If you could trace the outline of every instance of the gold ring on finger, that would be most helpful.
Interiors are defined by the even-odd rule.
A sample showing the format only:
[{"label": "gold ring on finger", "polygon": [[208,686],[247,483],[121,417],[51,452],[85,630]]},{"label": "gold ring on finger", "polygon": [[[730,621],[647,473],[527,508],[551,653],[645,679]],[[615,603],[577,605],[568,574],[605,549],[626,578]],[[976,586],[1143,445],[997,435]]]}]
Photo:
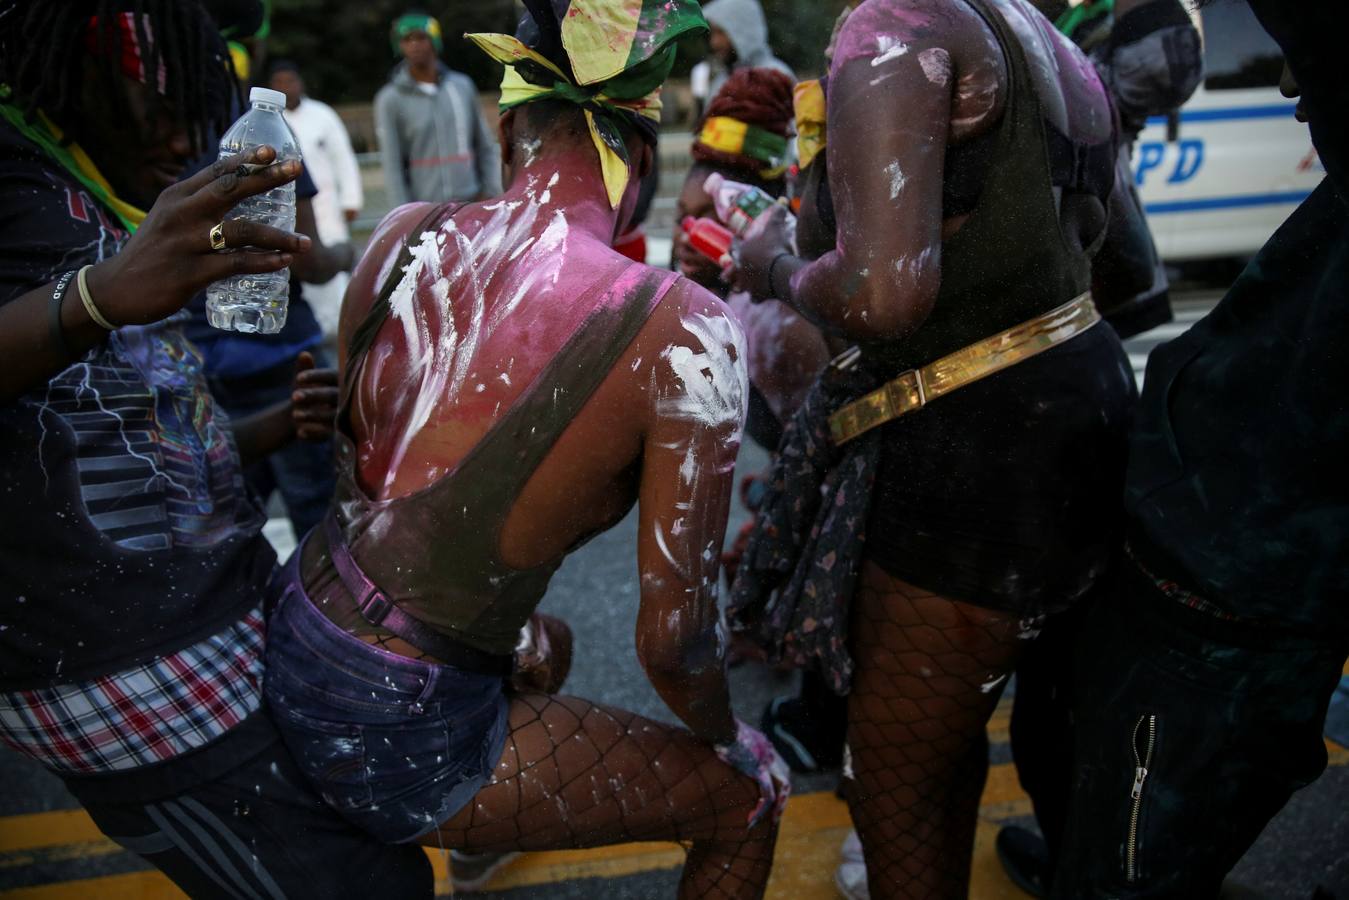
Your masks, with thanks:
[{"label": "gold ring on finger", "polygon": [[210,239],[211,249],[215,251],[222,251],[228,249],[223,232],[224,221],[218,223],[210,229]]}]

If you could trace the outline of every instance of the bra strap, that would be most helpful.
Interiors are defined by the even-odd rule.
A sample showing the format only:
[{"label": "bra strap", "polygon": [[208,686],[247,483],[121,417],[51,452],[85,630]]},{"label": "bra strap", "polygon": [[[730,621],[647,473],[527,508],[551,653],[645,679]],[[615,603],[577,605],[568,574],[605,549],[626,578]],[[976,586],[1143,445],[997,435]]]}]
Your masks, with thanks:
[{"label": "bra strap", "polygon": [[324,519],[324,524],[330,557],[342,583],[351,595],[362,618],[371,625],[386,630],[442,663],[481,674],[505,677],[512,673],[514,656],[490,654],[453,639],[411,615],[397,605],[369,579],[351,554],[342,534],[334,512],[330,509]]}]

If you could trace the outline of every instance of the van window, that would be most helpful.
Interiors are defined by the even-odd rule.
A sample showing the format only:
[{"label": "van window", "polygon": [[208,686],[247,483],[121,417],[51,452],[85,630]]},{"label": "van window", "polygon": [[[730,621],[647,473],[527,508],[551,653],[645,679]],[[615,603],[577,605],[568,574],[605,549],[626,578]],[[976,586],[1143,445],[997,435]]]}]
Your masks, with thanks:
[{"label": "van window", "polygon": [[1279,47],[1261,26],[1247,3],[1233,0],[1220,0],[1201,9],[1205,53],[1206,89],[1213,90],[1277,87],[1283,70],[1283,57]]}]

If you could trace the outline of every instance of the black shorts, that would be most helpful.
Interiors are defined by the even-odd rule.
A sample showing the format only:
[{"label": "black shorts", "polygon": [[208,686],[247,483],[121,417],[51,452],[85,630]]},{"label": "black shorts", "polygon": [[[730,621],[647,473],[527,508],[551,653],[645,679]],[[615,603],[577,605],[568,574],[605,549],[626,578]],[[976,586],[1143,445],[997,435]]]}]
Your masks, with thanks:
[{"label": "black shorts", "polygon": [[1109,564],[1122,539],[1124,484],[1128,430],[1135,394],[1128,360],[1114,332],[1102,323],[1066,343],[941,398],[917,412],[885,424],[866,541],[866,556],[889,574],[941,595],[1020,617],[1031,617],[1063,611],[1086,593]]},{"label": "black shorts", "polygon": [[[149,800],[82,796],[79,782],[67,782],[104,835],[165,873],[180,888],[192,898],[256,898],[432,897],[435,881],[428,858],[419,846],[383,846],[341,818],[316,795],[280,741],[271,741],[269,747],[237,767],[170,796]],[[194,754],[153,768],[174,769],[175,777],[199,763]]]}]

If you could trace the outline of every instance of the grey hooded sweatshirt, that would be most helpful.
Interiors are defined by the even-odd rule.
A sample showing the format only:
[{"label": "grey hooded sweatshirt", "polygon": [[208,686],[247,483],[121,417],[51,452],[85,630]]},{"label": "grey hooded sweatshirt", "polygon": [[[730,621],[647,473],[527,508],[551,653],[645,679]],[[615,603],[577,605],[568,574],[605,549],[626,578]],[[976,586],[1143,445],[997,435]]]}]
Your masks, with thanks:
[{"label": "grey hooded sweatshirt", "polygon": [[738,57],[732,67],[728,68],[714,55],[709,61],[712,67],[709,98],[715,97],[735,69],[748,68],[770,68],[779,70],[796,81],[794,72],[773,54],[768,42],[768,30],[765,15],[758,0],[713,0],[703,6],[704,16],[709,23],[726,31]]},{"label": "grey hooded sweatshirt", "polygon": [[405,61],[396,67],[390,81],[376,95],[374,106],[376,126],[389,199],[394,206],[411,201],[445,202],[449,200],[470,201],[480,196],[493,196],[502,192],[499,147],[484,121],[474,83],[465,75],[440,65],[440,79],[433,92],[412,77]]}]

